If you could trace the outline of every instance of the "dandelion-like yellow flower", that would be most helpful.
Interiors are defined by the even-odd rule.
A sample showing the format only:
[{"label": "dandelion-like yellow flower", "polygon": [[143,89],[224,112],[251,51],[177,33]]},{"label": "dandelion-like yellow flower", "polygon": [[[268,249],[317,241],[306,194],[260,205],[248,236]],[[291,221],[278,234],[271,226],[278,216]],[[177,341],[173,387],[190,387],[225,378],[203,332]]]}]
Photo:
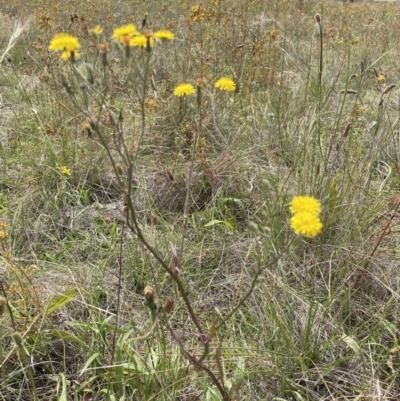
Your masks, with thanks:
[{"label": "dandelion-like yellow flower", "polygon": [[195,89],[193,85],[186,83],[185,83],[177,86],[174,91],[174,95],[177,96],[185,96],[190,95],[195,93]]},{"label": "dandelion-like yellow flower", "polygon": [[139,33],[136,28],[133,24],[128,24],[115,29],[113,33],[113,37],[114,41],[119,42],[126,44],[130,38],[131,39],[134,36],[139,34]]},{"label": "dandelion-like yellow flower", "polygon": [[169,40],[173,40],[175,37],[175,35],[171,32],[168,30],[160,30],[156,32],[155,32],[153,36],[155,39],[159,39],[163,41]]},{"label": "dandelion-like yellow flower", "polygon": [[300,212],[293,215],[290,221],[290,225],[294,232],[298,235],[303,235],[307,237],[314,237],[320,233],[322,229],[323,225],[320,220],[318,216],[309,212]]},{"label": "dandelion-like yellow flower", "polygon": [[66,33],[60,33],[55,36],[51,41],[48,50],[56,52],[57,51],[63,51],[74,52],[78,49],[80,48],[80,44],[77,38]]},{"label": "dandelion-like yellow flower", "polygon": [[319,216],[321,210],[321,206],[320,202],[316,199],[312,197],[308,196],[295,196],[292,200],[290,208],[291,213],[294,214],[302,212],[305,212],[310,213],[316,216]]},{"label": "dandelion-like yellow flower", "polygon": [[[130,38],[129,45],[131,47],[135,47],[146,48],[147,44],[147,37],[143,34],[136,36],[131,39]],[[150,37],[150,44],[153,48],[155,41],[153,37]]]},{"label": "dandelion-like yellow flower", "polygon": [[103,32],[103,28],[99,25],[96,26],[92,29],[89,31],[95,34],[96,35],[101,35]]},{"label": "dandelion-like yellow flower", "polygon": [[64,175],[69,176],[71,175],[70,169],[66,168],[68,167],[62,166],[60,167],[59,168],[60,173]]},{"label": "dandelion-like yellow flower", "polygon": [[215,87],[226,91],[235,91],[236,87],[235,83],[231,78],[227,77],[222,77],[215,83]]},{"label": "dandelion-like yellow flower", "polygon": [[77,38],[69,34],[63,33],[57,34],[51,41],[48,50],[56,52],[58,51],[62,51],[61,59],[66,61],[71,58],[75,59],[80,57],[80,53],[76,51],[80,48],[80,44]]}]

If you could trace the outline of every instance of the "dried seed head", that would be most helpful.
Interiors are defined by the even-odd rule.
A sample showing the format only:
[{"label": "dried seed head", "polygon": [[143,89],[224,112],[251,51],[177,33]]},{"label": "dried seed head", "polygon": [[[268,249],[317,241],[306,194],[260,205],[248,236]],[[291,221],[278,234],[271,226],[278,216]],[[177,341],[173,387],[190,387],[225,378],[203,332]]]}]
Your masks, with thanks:
[{"label": "dried seed head", "polygon": [[362,74],[365,70],[365,63],[363,59],[360,63],[360,68]]},{"label": "dried seed head", "polygon": [[118,165],[117,163],[116,168],[118,175],[122,176],[124,173],[123,167],[119,164]]},{"label": "dried seed head", "polygon": [[4,313],[6,308],[6,304],[7,304],[6,298],[2,297],[0,297],[0,318]]},{"label": "dried seed head", "polygon": [[170,297],[168,298],[167,298],[164,304],[162,309],[165,314],[168,314],[172,312],[174,308],[175,302],[174,303],[174,298]]},{"label": "dried seed head", "polygon": [[148,285],[148,286],[145,287],[144,292],[145,299],[149,302],[154,302],[155,292],[154,288]]},{"label": "dried seed head", "polygon": [[321,17],[320,14],[316,13],[318,14],[315,14],[315,18],[318,24],[319,23],[320,25],[321,21]]},{"label": "dried seed head", "polygon": [[343,134],[343,137],[346,138],[349,134],[351,127],[352,126],[351,123],[348,123]]},{"label": "dried seed head", "polygon": [[396,84],[392,84],[390,85],[383,90],[382,95],[382,96],[386,94],[396,87]]},{"label": "dried seed head", "polygon": [[358,94],[358,91],[350,89],[346,89],[348,90],[341,90],[340,93],[343,94],[343,93],[350,94]]}]

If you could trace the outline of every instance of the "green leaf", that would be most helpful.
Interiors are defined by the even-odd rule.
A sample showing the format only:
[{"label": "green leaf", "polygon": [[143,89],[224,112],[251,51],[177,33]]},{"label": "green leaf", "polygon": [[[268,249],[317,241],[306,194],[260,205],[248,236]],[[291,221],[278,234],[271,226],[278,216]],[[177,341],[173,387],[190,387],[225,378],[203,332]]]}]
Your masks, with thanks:
[{"label": "green leaf", "polygon": [[57,401],[68,401],[67,396],[67,386],[65,374],[61,374],[62,388],[62,392],[60,396]]},{"label": "green leaf", "polygon": [[85,363],[82,369],[79,374],[79,376],[82,376],[86,371],[93,361],[100,356],[101,356],[101,353],[94,353],[93,355],[89,357],[89,358]]},{"label": "green leaf", "polygon": [[239,357],[238,362],[235,373],[235,387],[238,391],[239,390],[243,383],[245,378],[245,361],[243,357]]},{"label": "green leaf", "polygon": [[50,336],[58,338],[64,340],[68,341],[84,346],[86,345],[86,343],[71,333],[64,330],[57,329],[53,329],[49,334]]},{"label": "green leaf", "polygon": [[206,401],[222,401],[222,398],[219,392],[215,389],[211,387],[208,387],[206,395]]},{"label": "green leaf", "polygon": [[234,226],[230,223],[226,221],[217,220],[213,220],[204,225],[204,227],[208,227],[213,226],[217,224],[221,224],[225,225],[228,230],[233,232],[235,230]]},{"label": "green leaf", "polygon": [[75,295],[76,289],[72,289],[50,301],[46,312],[46,316],[48,316],[54,312],[60,309],[73,299]]}]

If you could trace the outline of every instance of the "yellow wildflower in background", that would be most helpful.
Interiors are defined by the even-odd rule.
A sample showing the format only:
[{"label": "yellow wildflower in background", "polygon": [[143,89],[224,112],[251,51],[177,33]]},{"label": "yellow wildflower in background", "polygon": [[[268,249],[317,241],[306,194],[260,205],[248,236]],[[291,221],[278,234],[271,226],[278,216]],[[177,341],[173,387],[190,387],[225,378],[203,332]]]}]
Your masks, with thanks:
[{"label": "yellow wildflower in background", "polygon": [[185,83],[177,86],[174,91],[174,95],[177,96],[183,96],[190,95],[195,93],[195,89],[193,85],[186,83]]},{"label": "yellow wildflower in background", "polygon": [[61,59],[66,61],[70,58],[79,58],[80,54],[77,51],[81,46],[77,38],[69,34],[61,33],[56,35],[51,41],[48,50],[53,52],[62,51]]},{"label": "yellow wildflower in background", "polygon": [[71,174],[70,169],[66,168],[68,167],[62,166],[58,168],[60,169],[58,170],[62,173],[61,174],[68,176],[72,175]]},{"label": "yellow wildflower in background", "polygon": [[66,61],[72,57],[74,57],[74,59],[76,59],[80,58],[81,55],[80,54],[78,51],[71,52],[67,51],[65,51],[61,54],[60,58],[65,61]]},{"label": "yellow wildflower in background", "polygon": [[92,29],[89,31],[95,34],[96,35],[101,35],[103,32],[103,28],[99,25],[96,26]]},{"label": "yellow wildflower in background", "polygon": [[231,78],[227,77],[222,77],[215,83],[215,87],[226,91],[234,91],[236,88],[235,83]]},{"label": "yellow wildflower in background", "polygon": [[323,226],[318,216],[312,213],[308,212],[300,212],[293,215],[290,221],[290,225],[294,232],[298,235],[303,235],[307,237],[314,237],[320,233]]},{"label": "yellow wildflower in background", "polygon": [[153,34],[154,39],[159,39],[163,41],[169,40],[173,40],[175,37],[175,35],[171,32],[168,30],[160,30],[158,31]]},{"label": "yellow wildflower in background", "polygon": [[385,80],[386,79],[384,74],[380,73],[379,73],[377,77],[377,81],[378,83],[380,82],[384,82]]},{"label": "yellow wildflower in background", "polygon": [[139,33],[136,28],[133,24],[128,24],[115,29],[112,37],[113,37],[114,41],[119,42],[126,44],[128,40],[132,38],[134,36],[138,35]]},{"label": "yellow wildflower in background", "polygon": [[[135,47],[146,48],[147,44],[147,37],[143,34],[136,36],[131,39],[130,38],[129,45],[131,47]],[[152,37],[150,37],[150,45],[153,46],[154,44],[154,38]]]},{"label": "yellow wildflower in background", "polygon": [[321,210],[321,206],[320,202],[316,199],[312,197],[308,196],[295,196],[292,200],[290,208],[291,213],[294,214],[302,212],[307,212],[317,216],[319,216]]}]

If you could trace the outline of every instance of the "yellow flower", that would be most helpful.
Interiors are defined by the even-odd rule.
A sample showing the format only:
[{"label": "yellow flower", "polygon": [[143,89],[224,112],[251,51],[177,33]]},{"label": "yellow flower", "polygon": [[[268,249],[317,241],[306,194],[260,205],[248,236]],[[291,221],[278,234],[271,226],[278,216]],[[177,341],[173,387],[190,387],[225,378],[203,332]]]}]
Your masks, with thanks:
[{"label": "yellow flower", "polygon": [[235,83],[231,78],[227,77],[222,77],[215,83],[215,87],[226,91],[234,91],[236,87],[235,84]]},{"label": "yellow flower", "polygon": [[139,34],[136,28],[133,24],[128,24],[115,29],[112,37],[113,37],[114,41],[119,42],[126,44],[128,39],[132,38],[134,36]]},{"label": "yellow flower", "polygon": [[103,28],[99,25],[96,26],[92,29],[89,31],[92,32],[96,35],[101,35],[103,32]]},{"label": "yellow flower", "polygon": [[[147,37],[143,34],[136,36],[131,39],[130,38],[129,45],[130,47],[134,47],[136,46],[142,48],[146,48],[147,44]],[[150,45],[153,46],[155,41],[153,37],[150,37]]]},{"label": "yellow flower", "polygon": [[72,57],[73,57],[74,60],[80,58],[81,55],[80,54],[78,51],[65,51],[61,54],[60,58],[65,61],[66,61]]},{"label": "yellow flower", "polygon": [[159,39],[163,41],[169,40],[173,40],[175,36],[173,33],[168,30],[160,30],[156,32],[155,32],[153,36],[155,39]]},{"label": "yellow flower", "polygon": [[290,225],[294,232],[298,235],[303,235],[307,237],[314,237],[320,233],[322,229],[323,225],[320,220],[318,216],[312,213],[308,212],[301,212],[294,214],[290,221]]},{"label": "yellow flower", "polygon": [[66,168],[68,167],[62,166],[58,168],[60,169],[58,170],[62,173],[61,174],[68,176],[72,175],[71,174],[70,169]]},{"label": "yellow flower", "polygon": [[308,196],[295,196],[292,200],[290,208],[291,213],[294,214],[304,212],[310,213],[316,216],[319,216],[321,210],[321,206],[320,202],[316,199],[312,197]]},{"label": "yellow flower", "polygon": [[185,83],[177,86],[174,91],[174,95],[177,96],[183,96],[190,95],[195,93],[195,89],[192,84]]},{"label": "yellow flower", "polygon": [[379,73],[377,79],[378,84],[380,82],[385,81],[385,75],[381,73]]},{"label": "yellow flower", "polygon": [[80,48],[80,44],[77,38],[65,33],[60,33],[55,36],[51,41],[48,50],[56,52],[57,51],[70,52],[75,52],[76,50]]}]

